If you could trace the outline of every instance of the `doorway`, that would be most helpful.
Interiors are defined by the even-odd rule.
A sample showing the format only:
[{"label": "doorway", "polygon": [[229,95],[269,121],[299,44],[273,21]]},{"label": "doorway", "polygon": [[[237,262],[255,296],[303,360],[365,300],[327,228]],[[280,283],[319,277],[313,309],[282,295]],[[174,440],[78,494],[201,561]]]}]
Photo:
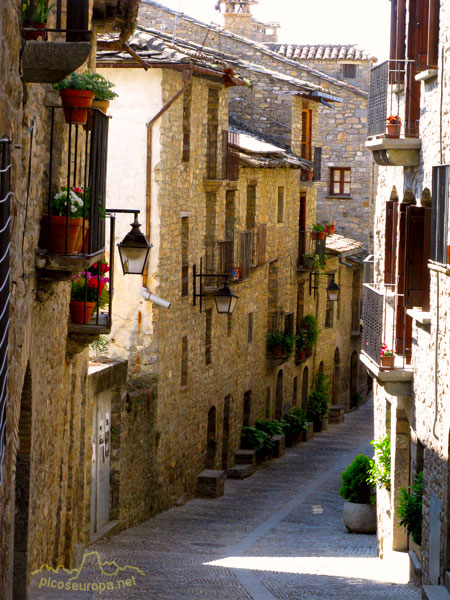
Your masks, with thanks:
[{"label": "doorway", "polygon": [[339,348],[336,348],[334,356],[333,382],[332,385],[332,404],[335,405],[339,403],[340,378],[341,373],[340,362],[340,355]]},{"label": "doorway", "polygon": [[110,452],[111,442],[110,438],[111,434],[111,391],[106,391],[98,394],[93,419],[92,458],[91,510],[91,527],[90,531],[91,535],[97,532],[108,523],[110,516]]},{"label": "doorway", "polygon": [[224,399],[224,410],[223,425],[222,448],[222,469],[227,470],[229,467],[229,445],[230,423],[231,399],[231,394],[228,394]]},{"label": "doorway", "polygon": [[275,409],[275,419],[280,420],[283,415],[283,403],[284,379],[283,370],[280,370],[277,375],[276,386]]},{"label": "doorway", "polygon": [[216,469],[216,445],[217,447],[216,438],[216,407],[212,406],[208,413],[207,436],[207,447],[206,460],[205,469]]}]

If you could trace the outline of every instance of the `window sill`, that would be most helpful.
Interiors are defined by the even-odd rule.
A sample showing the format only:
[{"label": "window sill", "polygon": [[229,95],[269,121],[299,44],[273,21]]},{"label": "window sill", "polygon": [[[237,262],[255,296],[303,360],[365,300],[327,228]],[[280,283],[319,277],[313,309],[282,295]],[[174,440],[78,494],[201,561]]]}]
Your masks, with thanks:
[{"label": "window sill", "polygon": [[326,194],[325,199],[344,199],[351,200],[354,198],[350,195],[327,195]]},{"label": "window sill", "polygon": [[433,261],[429,261],[428,264],[428,268],[432,271],[442,273],[448,276],[450,276],[450,265],[447,265],[442,263],[438,263]]},{"label": "window sill", "polygon": [[415,81],[427,81],[436,78],[438,74],[438,69],[427,69],[415,75]]},{"label": "window sill", "polygon": [[423,325],[430,325],[431,323],[431,313],[429,312],[422,311],[422,310],[418,308],[415,308],[411,309],[407,309],[407,314],[413,318],[416,321],[422,324]]}]

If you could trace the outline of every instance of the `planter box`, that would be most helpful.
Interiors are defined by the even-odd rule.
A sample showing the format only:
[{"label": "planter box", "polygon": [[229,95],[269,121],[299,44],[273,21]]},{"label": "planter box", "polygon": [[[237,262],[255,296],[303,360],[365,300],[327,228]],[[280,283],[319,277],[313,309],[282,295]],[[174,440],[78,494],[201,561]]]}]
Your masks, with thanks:
[{"label": "planter box", "polygon": [[273,443],[274,442],[275,446],[272,452],[272,458],[278,458],[282,457],[285,453],[285,436],[283,435],[274,435],[272,438]]},{"label": "planter box", "polygon": [[256,454],[255,450],[239,449],[235,454],[235,464],[249,464],[256,465]]}]

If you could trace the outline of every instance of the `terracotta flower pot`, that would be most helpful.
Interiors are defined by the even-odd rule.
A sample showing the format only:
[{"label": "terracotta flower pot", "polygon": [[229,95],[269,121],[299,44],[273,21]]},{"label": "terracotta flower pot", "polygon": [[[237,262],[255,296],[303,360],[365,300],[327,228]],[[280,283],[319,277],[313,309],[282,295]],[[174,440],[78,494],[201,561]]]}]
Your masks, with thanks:
[{"label": "terracotta flower pot", "polygon": [[[50,216],[49,252],[53,254],[78,254],[80,249],[81,243],[80,239],[82,224],[82,219],[78,219],[68,218],[67,243],[66,247],[66,231],[67,217],[63,216]],[[44,215],[42,222],[45,231],[48,217]],[[45,232],[43,238],[46,242]]]},{"label": "terracotta flower pot", "polygon": [[401,124],[397,123],[396,124],[392,124],[388,123],[386,126],[387,132],[388,137],[399,138],[400,134],[400,132]]},{"label": "terracotta flower pot", "polygon": [[[100,109],[106,115],[110,104],[110,100],[92,100],[92,107]],[[89,109],[88,115],[88,119],[86,127],[88,131],[92,131],[94,124],[94,111]]]},{"label": "terracotta flower pot", "polygon": [[40,23],[35,22],[32,27],[29,21],[24,21],[23,24],[24,29],[23,32],[25,40],[37,40],[41,39],[41,40],[45,41],[46,37],[45,28],[46,30],[46,22]]},{"label": "terracotta flower pot", "polygon": [[391,356],[382,356],[381,359],[381,364],[383,367],[392,369],[394,366],[394,361],[395,357],[393,355]]},{"label": "terracotta flower pot", "polygon": [[313,231],[311,233],[311,238],[312,240],[316,240],[317,238],[317,232]]},{"label": "terracotta flower pot", "polygon": [[297,350],[296,353],[296,362],[298,361],[299,363],[304,361],[306,358],[306,351],[304,350]]},{"label": "terracotta flower pot", "polygon": [[321,240],[325,238],[325,231],[321,231],[317,232],[317,239]]},{"label": "terracotta flower pot", "polygon": [[86,302],[75,300],[71,300],[70,305],[70,311],[71,319],[72,323],[81,324],[85,324],[89,323],[91,317],[95,306],[95,302]]},{"label": "terracotta flower pot", "polygon": [[94,92],[87,90],[61,89],[60,91],[60,95],[64,109],[65,117],[67,123],[78,124],[86,124],[88,115],[88,109],[92,104],[94,96]]},{"label": "terracotta flower pot", "polygon": [[[88,252],[89,242],[89,221],[85,219],[84,225],[84,229],[83,228],[83,222],[82,222],[80,230],[79,239],[78,241],[79,245],[79,250],[77,250],[81,253],[86,253]],[[83,231],[84,231],[84,235],[83,236]],[[81,221],[83,221],[82,218]]]},{"label": "terracotta flower pot", "polygon": [[281,357],[284,355],[284,351],[282,347],[280,346],[272,346],[270,350],[271,354],[275,357]]},{"label": "terracotta flower pot", "polygon": [[335,231],[335,225],[330,225],[327,227],[327,231],[329,235],[333,235]]}]

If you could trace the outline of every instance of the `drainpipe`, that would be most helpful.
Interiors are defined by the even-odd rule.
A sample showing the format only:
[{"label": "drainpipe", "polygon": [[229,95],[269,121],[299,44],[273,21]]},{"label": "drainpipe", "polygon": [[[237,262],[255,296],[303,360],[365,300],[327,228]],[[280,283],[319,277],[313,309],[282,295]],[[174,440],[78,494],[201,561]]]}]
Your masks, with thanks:
[{"label": "drainpipe", "polygon": [[[151,228],[151,201],[152,191],[151,187],[152,173],[152,132],[154,124],[185,91],[192,78],[194,67],[183,69],[183,86],[158,112],[147,124],[147,153],[146,176],[146,215],[145,219],[146,235],[147,239],[150,240]],[[143,276],[143,284],[144,288],[147,288],[148,278],[148,267]]]}]

